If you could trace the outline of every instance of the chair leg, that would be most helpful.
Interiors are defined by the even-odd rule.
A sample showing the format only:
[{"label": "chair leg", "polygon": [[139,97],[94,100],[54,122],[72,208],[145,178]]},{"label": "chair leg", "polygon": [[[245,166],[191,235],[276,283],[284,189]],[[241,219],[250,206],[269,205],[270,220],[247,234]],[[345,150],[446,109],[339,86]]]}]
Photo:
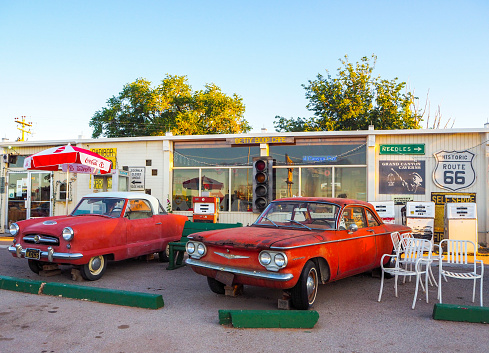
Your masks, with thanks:
[{"label": "chair leg", "polygon": [[426,303],[429,303],[429,295],[428,286],[429,274],[430,268],[428,264],[427,266],[425,275],[425,279],[426,295]]},{"label": "chair leg", "polygon": [[472,303],[476,302],[475,301],[475,297],[476,285],[476,278],[474,278],[473,285],[473,294]]},{"label": "chair leg", "polygon": [[438,293],[437,298],[440,304],[441,302],[442,304],[442,288],[441,290],[442,285],[441,276],[442,278],[441,268],[440,270],[439,274],[438,289]]},{"label": "chair leg", "polygon": [[398,297],[398,274],[396,274],[395,277],[395,282],[394,286],[395,290],[395,297]]},{"label": "chair leg", "polygon": [[379,291],[378,303],[379,301],[380,303],[382,294],[384,282],[384,270],[382,267],[381,281],[380,292]]},{"label": "chair leg", "polygon": [[420,280],[419,275],[418,273],[416,276],[416,284],[414,297],[412,307],[412,309],[416,309],[415,308],[417,297],[418,289]]},{"label": "chair leg", "polygon": [[483,304],[483,277],[481,277],[480,280],[480,305],[482,308]]}]

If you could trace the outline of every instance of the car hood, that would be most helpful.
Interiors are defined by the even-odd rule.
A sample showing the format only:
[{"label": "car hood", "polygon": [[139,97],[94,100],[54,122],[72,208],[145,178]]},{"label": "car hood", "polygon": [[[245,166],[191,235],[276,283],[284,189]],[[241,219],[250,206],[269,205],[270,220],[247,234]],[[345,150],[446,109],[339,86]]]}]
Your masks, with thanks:
[{"label": "car hood", "polygon": [[93,229],[97,229],[98,224],[103,222],[105,224],[108,222],[117,222],[119,218],[113,218],[97,215],[88,215],[84,216],[61,216],[31,219],[19,222],[18,223],[20,228],[21,234],[43,234],[56,236],[60,236],[63,228],[70,227],[74,229],[79,227],[79,225],[83,225],[83,227],[89,227]]},{"label": "car hood", "polygon": [[255,226],[248,226],[248,227],[225,229],[201,232],[190,235],[189,238],[203,242],[208,245],[215,245],[228,247],[254,249],[267,249],[272,246],[277,247],[284,247],[305,245],[326,240],[329,234],[333,235],[336,231],[324,231],[301,229],[295,229]]}]

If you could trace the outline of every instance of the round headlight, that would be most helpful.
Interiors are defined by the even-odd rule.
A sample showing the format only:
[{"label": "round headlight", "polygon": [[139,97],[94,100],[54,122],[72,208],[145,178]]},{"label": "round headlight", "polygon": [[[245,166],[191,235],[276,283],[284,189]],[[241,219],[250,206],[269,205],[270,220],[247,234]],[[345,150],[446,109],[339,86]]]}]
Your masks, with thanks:
[{"label": "round headlight", "polygon": [[193,254],[195,251],[195,244],[192,242],[187,242],[186,247],[187,253],[189,254]]},{"label": "round headlight", "polygon": [[283,254],[279,253],[275,255],[274,260],[275,264],[279,267],[283,267],[285,265],[286,261],[285,256]]},{"label": "round headlight", "polygon": [[12,223],[9,228],[9,231],[12,236],[16,236],[19,232],[19,228],[20,229],[18,225],[16,224],[18,223]]},{"label": "round headlight", "polygon": [[74,236],[74,232],[72,228],[70,227],[65,227],[62,232],[62,236],[65,241],[70,241],[72,240]]},{"label": "round headlight", "polygon": [[200,242],[197,246],[197,251],[199,255],[203,256],[205,254],[206,250],[205,245],[201,243]]},{"label": "round headlight", "polygon": [[259,257],[260,262],[264,265],[266,265],[270,264],[271,260],[271,255],[267,252],[263,252],[261,253],[260,254],[260,259]]}]

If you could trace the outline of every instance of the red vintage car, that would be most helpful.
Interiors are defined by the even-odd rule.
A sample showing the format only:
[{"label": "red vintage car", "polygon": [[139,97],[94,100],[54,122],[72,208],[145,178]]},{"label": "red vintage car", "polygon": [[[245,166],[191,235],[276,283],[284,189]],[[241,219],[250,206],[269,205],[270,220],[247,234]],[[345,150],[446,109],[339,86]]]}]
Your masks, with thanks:
[{"label": "red vintage car", "polygon": [[168,242],[180,240],[186,217],[167,213],[155,197],[141,193],[127,192],[102,192],[84,196],[70,215],[31,219],[13,223],[10,227],[10,233],[14,236],[13,245],[7,249],[16,257],[28,259],[29,268],[37,274],[48,264],[70,264],[79,267],[82,277],[88,280],[97,280],[101,278],[106,268],[108,259],[117,261],[155,253],[159,253],[160,260],[167,260]]},{"label": "red vintage car", "polygon": [[390,235],[393,231],[407,232],[411,229],[402,225],[384,224],[372,205],[367,202],[340,198],[311,198],[297,197],[274,200],[251,226],[247,227],[204,232],[191,235],[186,247],[189,257],[186,262],[196,273],[207,276],[209,287],[213,292],[224,294],[224,287],[239,284],[284,289],[290,297],[292,304],[296,309],[306,310],[315,302],[318,284],[330,282],[380,267],[381,255],[394,251]]}]

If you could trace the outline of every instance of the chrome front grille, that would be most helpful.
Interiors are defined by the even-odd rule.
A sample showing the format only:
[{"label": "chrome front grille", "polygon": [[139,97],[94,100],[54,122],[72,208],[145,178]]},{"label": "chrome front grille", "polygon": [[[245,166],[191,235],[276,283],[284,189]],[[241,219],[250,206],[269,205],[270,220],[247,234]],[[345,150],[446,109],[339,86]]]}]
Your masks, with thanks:
[{"label": "chrome front grille", "polygon": [[39,234],[35,234],[33,235],[27,235],[23,237],[23,241],[26,243],[35,244],[57,246],[59,245],[59,239],[56,237]]}]

